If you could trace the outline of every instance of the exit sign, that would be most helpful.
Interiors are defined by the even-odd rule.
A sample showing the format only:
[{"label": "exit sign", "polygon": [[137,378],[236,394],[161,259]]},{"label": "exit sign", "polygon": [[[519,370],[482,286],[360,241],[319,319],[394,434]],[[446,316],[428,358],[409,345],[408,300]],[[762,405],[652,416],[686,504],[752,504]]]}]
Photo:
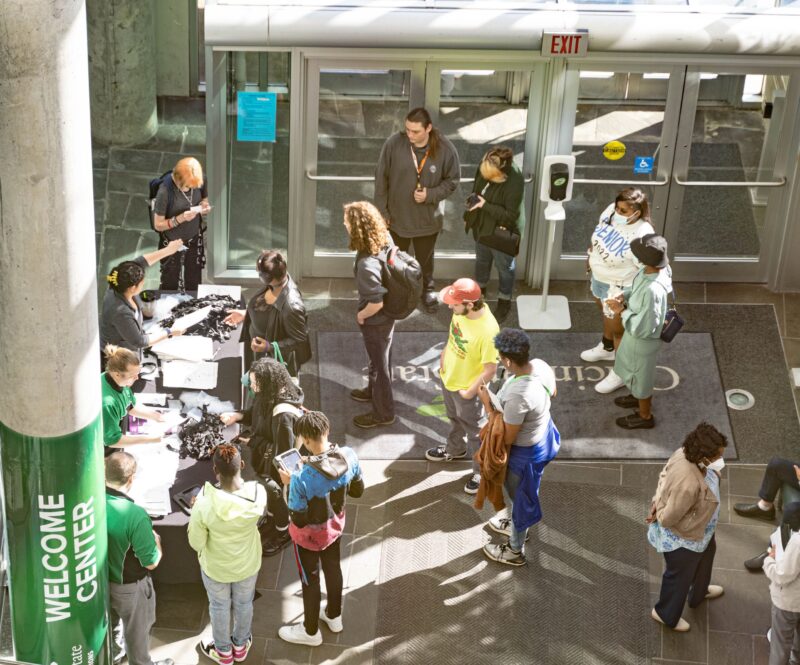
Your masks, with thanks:
[{"label": "exit sign", "polygon": [[588,31],[562,32],[548,32],[544,31],[542,39],[542,48],[541,52],[543,56],[552,57],[578,57],[585,56],[588,51],[588,41],[589,35]]}]

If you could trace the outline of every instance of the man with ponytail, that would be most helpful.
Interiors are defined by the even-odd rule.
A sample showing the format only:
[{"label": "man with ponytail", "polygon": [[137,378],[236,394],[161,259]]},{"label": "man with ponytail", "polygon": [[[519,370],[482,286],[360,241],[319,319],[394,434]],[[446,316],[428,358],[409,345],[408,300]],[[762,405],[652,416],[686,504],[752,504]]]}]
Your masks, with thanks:
[{"label": "man with ponytail", "polygon": [[410,111],[406,117],[404,130],[390,137],[382,148],[375,174],[375,204],[389,225],[393,241],[402,251],[408,251],[412,244],[414,254],[422,267],[424,282],[423,303],[428,311],[435,311],[437,303],[433,280],[435,243],[443,224],[444,200],[454,193],[460,181],[460,165],[455,146],[433,125],[429,112],[420,106]]},{"label": "man with ponytail", "polygon": [[[202,578],[208,596],[213,642],[200,645],[201,649],[209,658],[222,665],[245,661],[252,643],[251,627],[256,580],[261,564],[262,551],[258,523],[267,508],[267,493],[258,481],[243,481],[241,474],[244,465],[238,448],[231,444],[221,444],[215,448],[212,459],[217,484],[206,483],[194,503],[188,527],[188,543],[198,554]],[[233,626],[231,631],[231,614],[233,614]]]}]

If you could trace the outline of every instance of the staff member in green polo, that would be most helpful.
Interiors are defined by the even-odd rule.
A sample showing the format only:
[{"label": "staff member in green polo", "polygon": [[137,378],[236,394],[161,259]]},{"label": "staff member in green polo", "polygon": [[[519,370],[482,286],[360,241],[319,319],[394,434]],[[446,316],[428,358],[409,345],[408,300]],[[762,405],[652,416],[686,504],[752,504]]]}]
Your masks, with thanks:
[{"label": "staff member in green polo", "polygon": [[161,436],[150,436],[122,434],[121,421],[126,415],[153,420],[160,422],[164,419],[160,412],[141,406],[136,406],[136,400],[131,387],[139,377],[140,363],[137,354],[126,348],[107,344],[104,351],[106,358],[106,372],[101,374],[102,413],[103,425],[103,440],[106,448],[121,448],[139,443],[151,443],[161,441]]},{"label": "staff member in green polo", "polygon": [[160,541],[145,510],[136,504],[127,495],[132,485],[136,470],[136,459],[125,451],[117,451],[105,458],[106,498],[106,513],[108,536],[108,561],[111,614],[111,626],[116,626],[121,618],[128,661],[130,665],[173,665],[173,660],[168,658],[154,663],[149,653],[149,633],[155,621],[155,594],[149,571],[155,569],[162,556]]}]

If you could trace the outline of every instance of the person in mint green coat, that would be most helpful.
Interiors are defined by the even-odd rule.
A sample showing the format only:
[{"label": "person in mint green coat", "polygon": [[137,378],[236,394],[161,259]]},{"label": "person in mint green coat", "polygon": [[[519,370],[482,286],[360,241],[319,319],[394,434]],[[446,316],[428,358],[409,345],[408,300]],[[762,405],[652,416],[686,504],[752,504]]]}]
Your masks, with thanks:
[{"label": "person in mint green coat", "polygon": [[631,241],[630,246],[632,253],[644,266],[635,277],[630,290],[615,299],[606,301],[610,309],[616,313],[620,312],[625,333],[617,351],[613,370],[623,381],[630,391],[629,395],[616,398],[613,403],[623,408],[638,408],[633,413],[616,419],[617,425],[625,429],[648,429],[656,426],[651,406],[655,377],[656,357],[662,342],[660,338],[667,310],[669,293],[673,290],[667,252],[667,242],[661,235],[648,234]]}]

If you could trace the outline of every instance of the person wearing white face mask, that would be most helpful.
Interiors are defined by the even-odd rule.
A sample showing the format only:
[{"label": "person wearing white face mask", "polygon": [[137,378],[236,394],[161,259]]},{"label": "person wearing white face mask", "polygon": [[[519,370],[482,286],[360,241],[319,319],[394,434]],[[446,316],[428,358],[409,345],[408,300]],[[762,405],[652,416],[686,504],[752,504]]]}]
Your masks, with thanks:
[{"label": "person wearing white face mask", "polygon": [[722,455],[727,444],[727,438],[710,424],[702,422],[688,435],[680,448],[672,455],[661,472],[648,517],[648,542],[664,556],[666,567],[663,576],[659,600],[651,612],[651,618],[678,632],[687,632],[691,625],[680,617],[687,598],[691,608],[696,607],[705,600],[720,597],[724,591],[721,586],[710,584],[716,547],[714,533],[719,518],[720,496],[720,475],[725,465]]},{"label": "person wearing white face mask", "polygon": [[[587,271],[591,276],[591,291],[603,316],[603,338],[596,346],[582,352],[581,357],[585,362],[613,361],[624,332],[619,314],[609,310],[604,304],[607,299],[615,297],[630,287],[641,266],[631,252],[630,244],[632,240],[654,232],[651,222],[649,204],[646,196],[641,189],[631,187],[618,192],[614,202],[601,213],[598,223],[593,232],[587,255]],[[624,383],[612,372],[595,386],[598,392],[609,393],[621,387]]]}]

